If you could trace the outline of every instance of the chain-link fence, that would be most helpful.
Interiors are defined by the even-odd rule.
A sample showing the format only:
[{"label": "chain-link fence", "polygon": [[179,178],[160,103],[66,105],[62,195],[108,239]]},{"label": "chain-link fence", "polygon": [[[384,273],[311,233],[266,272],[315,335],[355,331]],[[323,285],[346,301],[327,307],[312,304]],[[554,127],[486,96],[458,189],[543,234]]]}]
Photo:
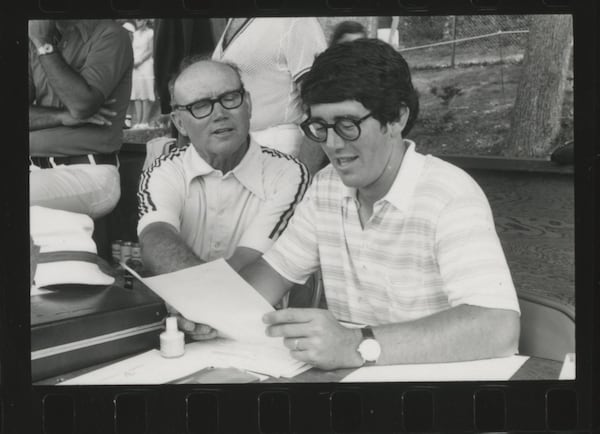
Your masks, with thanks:
[{"label": "chain-link fence", "polygon": [[497,15],[493,16],[441,16],[419,17],[398,17],[398,36],[391,41],[398,44],[400,50],[412,68],[445,67],[473,64],[480,64],[516,61],[522,59],[527,41],[528,21],[527,16],[517,15]]}]

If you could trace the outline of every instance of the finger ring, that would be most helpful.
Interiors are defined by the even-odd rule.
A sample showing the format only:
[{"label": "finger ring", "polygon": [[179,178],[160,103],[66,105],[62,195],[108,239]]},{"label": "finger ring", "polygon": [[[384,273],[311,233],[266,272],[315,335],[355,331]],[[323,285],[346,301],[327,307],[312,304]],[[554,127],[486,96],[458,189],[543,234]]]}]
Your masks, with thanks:
[{"label": "finger ring", "polygon": [[294,350],[298,350],[298,339],[295,339],[294,342]]}]

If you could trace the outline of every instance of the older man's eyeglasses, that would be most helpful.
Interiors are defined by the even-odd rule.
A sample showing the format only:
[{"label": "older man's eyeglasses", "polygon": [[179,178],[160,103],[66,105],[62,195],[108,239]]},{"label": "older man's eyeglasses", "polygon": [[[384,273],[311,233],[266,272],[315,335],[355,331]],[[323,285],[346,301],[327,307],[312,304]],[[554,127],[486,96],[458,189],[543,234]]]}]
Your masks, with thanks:
[{"label": "older man's eyeglasses", "polygon": [[174,105],[173,110],[187,110],[195,119],[201,119],[210,116],[214,109],[214,105],[218,102],[224,109],[234,109],[240,107],[244,101],[245,89],[242,87],[236,90],[226,92],[214,98],[207,98],[196,101],[186,105]]},{"label": "older man's eyeglasses", "polygon": [[349,141],[355,141],[360,137],[361,133],[360,124],[373,114],[369,113],[360,119],[342,118],[337,119],[334,123],[330,124],[320,120],[310,118],[301,123],[301,128],[308,138],[314,141],[322,143],[326,141],[328,136],[328,131],[331,127],[342,139]]}]

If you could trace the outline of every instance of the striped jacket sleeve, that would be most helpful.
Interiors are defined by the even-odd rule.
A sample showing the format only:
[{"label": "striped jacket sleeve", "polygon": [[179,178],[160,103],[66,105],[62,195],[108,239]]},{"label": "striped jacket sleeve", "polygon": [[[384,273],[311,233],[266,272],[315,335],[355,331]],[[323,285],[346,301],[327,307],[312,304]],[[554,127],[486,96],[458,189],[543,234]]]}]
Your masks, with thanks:
[{"label": "striped jacket sleeve", "polygon": [[153,163],[141,174],[137,195],[138,203],[138,221],[137,232],[139,236],[143,229],[150,224],[156,222],[164,222],[170,224],[179,230],[180,226],[180,216],[182,211],[185,194],[185,184],[182,171],[178,169],[178,162],[186,148],[175,148],[169,152],[155,159]]},{"label": "striped jacket sleeve", "polygon": [[310,175],[307,167],[296,159],[286,154],[263,146],[261,150],[265,166],[263,171],[266,198],[264,203],[251,224],[245,231],[238,246],[248,247],[263,252],[267,250],[286,228],[298,204],[302,199],[310,183]]}]

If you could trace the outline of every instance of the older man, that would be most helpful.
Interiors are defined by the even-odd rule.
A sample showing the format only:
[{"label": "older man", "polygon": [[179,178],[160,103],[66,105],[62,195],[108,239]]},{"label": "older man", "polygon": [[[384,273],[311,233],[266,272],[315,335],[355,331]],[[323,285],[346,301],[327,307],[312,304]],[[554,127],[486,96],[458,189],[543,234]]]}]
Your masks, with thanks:
[{"label": "older man", "polygon": [[[272,303],[278,302],[294,283],[302,283],[316,270],[321,269],[328,309],[284,309],[267,314],[264,319],[269,336],[282,336],[293,357],[325,369],[378,364],[454,361],[504,356],[516,353],[519,333],[519,305],[486,197],[474,180],[460,169],[434,157],[416,152],[414,143],[405,139],[417,116],[418,102],[408,66],[400,54],[385,42],[364,39],[332,46],[317,58],[302,84],[302,98],[308,109],[308,119],[301,125],[308,137],[321,146],[331,161],[316,177],[285,232],[263,258],[242,271],[243,276]],[[341,322],[360,323],[365,328],[347,328]]]},{"label": "older man", "polygon": [[234,269],[238,270],[257,259],[267,250],[286,227],[309,182],[309,175],[305,166],[290,156],[259,145],[250,138],[249,129],[252,107],[250,94],[245,90],[238,71],[234,65],[208,60],[190,61],[185,64],[172,83],[172,119],[180,134],[188,139],[189,145],[182,148],[178,147],[157,159],[142,175],[139,188],[139,217],[138,232],[145,264],[156,274],[170,272],[224,257]]},{"label": "older man", "polygon": [[122,130],[131,91],[131,78],[133,59],[131,43],[126,31],[112,20],[31,20],[29,24],[29,102],[30,196],[31,205],[37,205],[85,214],[97,218],[109,212],[120,198],[120,186],[117,153],[122,143]]}]

